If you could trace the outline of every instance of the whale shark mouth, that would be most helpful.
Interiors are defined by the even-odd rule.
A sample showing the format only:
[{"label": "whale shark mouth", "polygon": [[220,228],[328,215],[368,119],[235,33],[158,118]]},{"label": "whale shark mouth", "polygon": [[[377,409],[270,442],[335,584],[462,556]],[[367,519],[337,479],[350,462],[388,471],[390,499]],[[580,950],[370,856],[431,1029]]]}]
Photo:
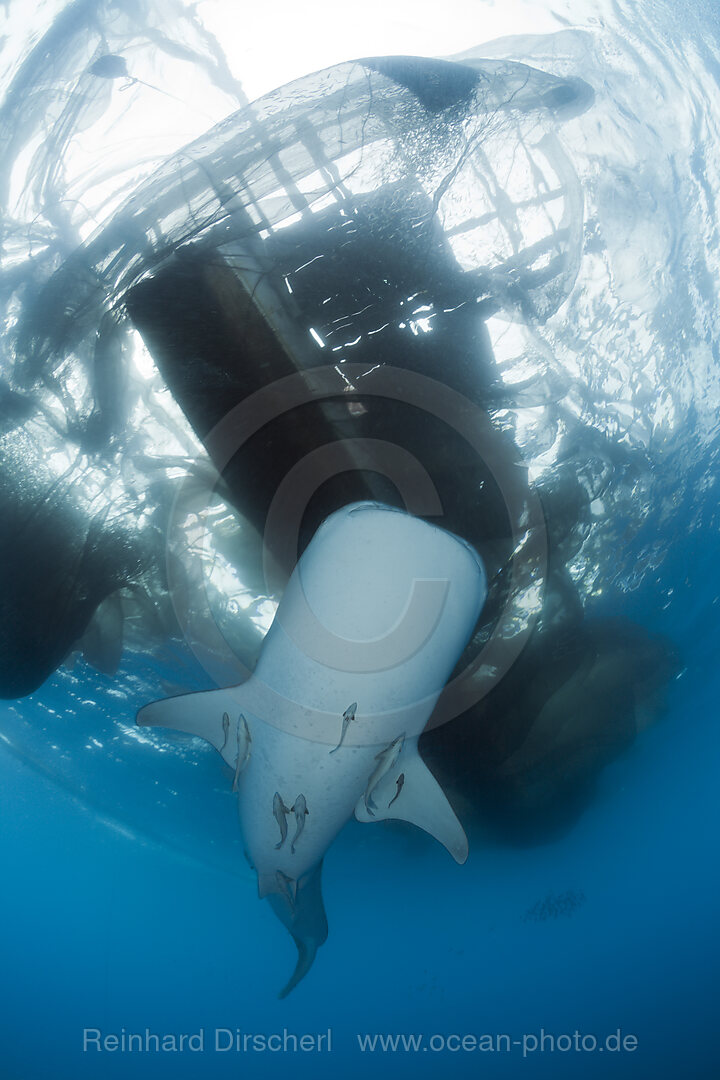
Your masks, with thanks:
[{"label": "whale shark mouth", "polygon": [[[449,526],[479,549],[491,578],[488,603],[461,666],[478,660],[488,694],[515,659],[485,650],[500,638],[524,643],[533,628],[556,642],[598,603],[622,603],[642,589],[672,620],[671,552],[663,538],[677,521],[702,526],[718,401],[714,239],[697,145],[653,122],[652,94],[626,75],[633,65],[631,45],[577,31],[496,43],[449,62],[376,57],[339,65],[267,95],[251,107],[232,64],[190,10],[171,2],[115,17],[82,2],[49,17],[41,40],[21,25],[3,77],[0,117],[2,207],[0,439],[0,695],[12,701],[45,686],[98,688],[101,674],[124,681],[128,730],[136,703],[158,696],[157,672],[130,677],[127,660],[152,653],[172,692],[207,676],[223,686],[253,669],[295,559],[326,513],[357,498],[379,499],[433,517],[432,485],[440,493]],[[228,449],[217,435],[224,416],[278,384],[291,391],[265,425]],[[458,409],[449,417],[410,377],[432,378],[488,415],[491,453],[470,449]],[[18,713],[8,713],[4,729],[14,746],[59,776],[52,749],[68,738],[54,721],[27,734]],[[84,799],[85,774],[103,767],[79,741],[63,781]],[[274,514],[273,497],[289,476],[282,502],[289,512]],[[328,464],[315,456],[327,442],[338,445]],[[393,397],[387,372],[405,373]],[[112,819],[120,796],[102,810]],[[289,495],[307,495],[299,510]]]}]

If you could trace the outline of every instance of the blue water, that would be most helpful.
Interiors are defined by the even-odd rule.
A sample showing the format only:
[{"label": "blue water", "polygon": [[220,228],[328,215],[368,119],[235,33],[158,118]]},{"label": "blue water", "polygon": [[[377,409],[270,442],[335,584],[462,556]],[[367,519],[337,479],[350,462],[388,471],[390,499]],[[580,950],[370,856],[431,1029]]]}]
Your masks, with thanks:
[{"label": "blue water", "polygon": [[[331,935],[305,982],[284,1002],[274,997],[294,964],[293,944],[247,878],[187,862],[160,845],[139,843],[101,824],[60,789],[9,755],[2,754],[0,861],[4,873],[0,898],[6,990],[2,1013],[3,1077],[228,1076],[242,1073],[393,1076],[408,1069],[419,1075],[578,1077],[713,1077],[718,1074],[715,1024],[720,953],[715,925],[720,878],[715,841],[719,820],[716,781],[720,752],[716,723],[719,682],[716,672],[693,664],[674,687],[669,715],[604,774],[598,798],[566,839],[530,850],[476,849],[465,867],[456,867],[440,848],[418,835],[356,825],[347,828],[326,859],[324,881]],[[103,1032],[204,1033],[204,1051],[123,1053],[82,1048],[85,1028]],[[217,1027],[252,1035],[331,1033],[331,1052],[215,1051]],[[432,1050],[427,1041],[434,1035],[506,1035],[527,1045],[491,1050]],[[522,919],[534,902],[569,889],[584,892],[587,901],[569,916],[537,922]],[[637,1049],[589,1051],[551,1049],[550,1036],[594,1036],[600,1042],[619,1030]],[[361,1052],[358,1035],[423,1034],[427,1050]],[[545,1050],[531,1049],[545,1031]]]}]

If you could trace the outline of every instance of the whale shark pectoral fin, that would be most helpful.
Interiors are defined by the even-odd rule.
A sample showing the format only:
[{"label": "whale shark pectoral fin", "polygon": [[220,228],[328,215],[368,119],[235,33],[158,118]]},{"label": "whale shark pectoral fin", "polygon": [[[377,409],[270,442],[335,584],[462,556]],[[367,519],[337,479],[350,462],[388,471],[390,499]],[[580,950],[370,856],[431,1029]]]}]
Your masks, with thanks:
[{"label": "whale shark pectoral fin", "polygon": [[[464,863],[468,855],[468,842],[464,831],[439,784],[422,760],[417,748],[417,739],[406,743],[395,770],[391,771],[375,791],[373,797],[377,807],[371,815],[366,808],[364,794],[358,801],[355,808],[355,816],[358,821],[371,822],[389,819],[404,820],[422,829],[442,843],[458,863]],[[404,772],[404,782],[398,795],[396,783],[399,772]]]},{"label": "whale shark pectoral fin", "polygon": [[221,689],[182,695],[153,702],[140,709],[135,722],[140,726],[156,726],[181,731],[204,739],[220,752],[229,764],[235,764],[225,757],[224,749],[229,753],[229,743],[223,723],[223,714],[228,713],[232,718],[236,715],[238,708],[237,697]]}]

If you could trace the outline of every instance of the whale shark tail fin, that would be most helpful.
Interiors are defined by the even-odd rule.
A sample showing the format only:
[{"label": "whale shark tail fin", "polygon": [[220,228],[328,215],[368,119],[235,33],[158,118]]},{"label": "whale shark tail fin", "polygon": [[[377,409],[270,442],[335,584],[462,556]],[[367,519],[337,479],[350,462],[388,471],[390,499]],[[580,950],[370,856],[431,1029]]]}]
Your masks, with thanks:
[{"label": "whale shark tail fin", "polygon": [[140,709],[135,722],[140,726],[157,726],[180,731],[205,739],[220,751],[226,741],[226,730],[223,724],[223,715],[230,712],[233,716],[236,711],[235,702],[229,694],[225,696],[215,690],[186,694],[153,702]]},{"label": "whale shark tail fin", "polygon": [[314,961],[318,946],[317,942],[311,939],[307,940],[298,937],[293,934],[293,938],[298,950],[298,960],[294,971],[289,981],[278,994],[278,999],[283,999],[293,990],[309,971]]},{"label": "whale shark tail fin", "polygon": [[364,795],[359,799],[354,811],[357,821],[370,822],[388,819],[404,820],[419,827],[443,844],[457,862],[461,864],[466,861],[468,854],[468,842],[464,831],[439,784],[422,760],[417,747],[417,739],[406,741],[395,768],[388,773],[373,791],[372,796],[374,806],[372,816],[367,809]]},{"label": "whale shark tail fin", "polygon": [[321,889],[322,860],[310,871],[298,879],[294,898],[292,905],[284,891],[271,891],[266,894],[274,912],[286,927],[294,939],[298,952],[298,957],[295,969],[290,979],[277,996],[285,998],[308,973],[314,961],[318,949],[327,939],[328,927]]}]

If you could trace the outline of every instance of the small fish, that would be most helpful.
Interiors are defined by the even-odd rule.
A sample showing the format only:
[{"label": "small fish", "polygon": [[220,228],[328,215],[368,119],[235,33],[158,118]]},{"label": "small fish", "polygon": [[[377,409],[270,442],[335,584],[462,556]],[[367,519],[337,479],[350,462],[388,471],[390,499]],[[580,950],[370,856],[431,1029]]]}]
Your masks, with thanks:
[{"label": "small fish", "polygon": [[235,770],[232,789],[234,793],[238,790],[239,778],[242,771],[249,758],[252,740],[245,717],[241,712],[238,720],[237,727],[237,754]]},{"label": "small fish", "polygon": [[221,753],[225,750],[227,743],[229,730],[230,720],[229,716],[227,712],[223,713],[222,724],[224,736],[224,740],[221,749]]},{"label": "small fish", "polygon": [[305,817],[309,812],[306,806],[305,796],[301,794],[297,796],[294,804],[291,808],[291,812],[295,813],[296,827],[296,832],[291,844],[291,854],[295,854],[295,846],[303,830],[305,823]]},{"label": "small fish", "polygon": [[396,783],[397,787],[397,790],[395,794],[388,804],[388,809],[394,802],[397,799],[401,792],[405,781],[405,776],[402,772],[397,779]]},{"label": "small fish", "polygon": [[357,707],[357,702],[353,702],[344,712],[342,718],[343,723],[340,740],[336,747],[328,752],[331,754],[336,752],[342,745],[346,735],[349,725],[355,718]]},{"label": "small fish", "polygon": [[286,807],[280,794],[276,791],[273,798],[273,814],[279,826],[281,837],[280,841],[274,846],[277,851],[284,843],[287,837],[287,823],[285,815],[291,813],[290,809]]},{"label": "small fish", "polygon": [[134,85],[144,86],[176,101],[182,100],[175,95],[143,80],[131,75],[128,69],[126,59],[120,55],[107,53],[98,58],[88,69],[88,73],[98,78],[111,80],[122,79],[128,80],[120,89],[124,90]]},{"label": "small fish", "polygon": [[372,799],[373,791],[388,772],[394,768],[404,743],[405,733],[402,733],[374,758],[378,763],[375,769],[369,778],[364,797],[365,807],[368,813],[373,816],[373,811],[378,808]]},{"label": "small fish", "polygon": [[131,78],[128,71],[126,59],[120,55],[114,54],[104,54],[93,63],[88,70],[90,74],[100,78],[112,79],[121,78]]},{"label": "small fish", "polygon": [[292,908],[294,908],[297,894],[297,884],[296,880],[289,877],[280,870],[276,870],[276,880],[281,892],[286,898]]}]

